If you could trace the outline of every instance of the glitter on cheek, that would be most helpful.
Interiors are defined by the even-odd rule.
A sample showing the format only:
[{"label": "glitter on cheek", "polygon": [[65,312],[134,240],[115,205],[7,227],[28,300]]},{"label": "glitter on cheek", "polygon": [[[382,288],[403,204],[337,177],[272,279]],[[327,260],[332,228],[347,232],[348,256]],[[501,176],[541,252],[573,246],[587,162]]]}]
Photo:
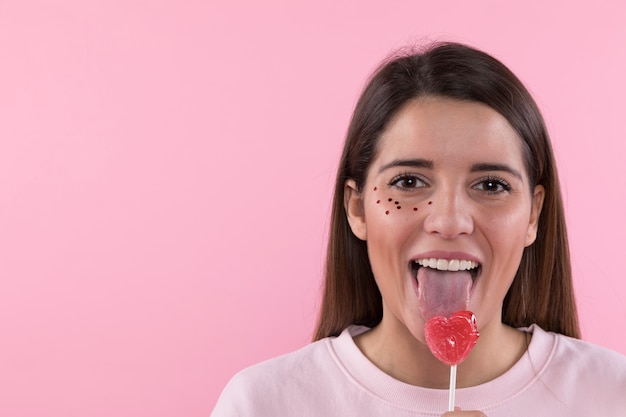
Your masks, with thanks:
[{"label": "glitter on cheek", "polygon": [[418,209],[419,208],[415,207],[414,206],[413,211],[418,211]]},{"label": "glitter on cheek", "polygon": [[399,205],[395,208],[400,209],[401,209],[401,205],[400,207]]},{"label": "glitter on cheek", "polygon": [[389,215],[390,212],[388,210],[384,213],[387,215]]},{"label": "glitter on cheek", "polygon": [[432,205],[432,201],[430,201],[429,200],[428,205]]},{"label": "glitter on cheek", "polygon": [[377,187],[373,187],[375,188],[372,190],[377,191]]},{"label": "glitter on cheek", "polygon": [[392,198],[388,198],[387,202],[388,200],[390,203],[393,199]]},{"label": "glitter on cheek", "polygon": [[379,204],[380,202],[380,200],[378,200],[377,199],[376,204]]}]

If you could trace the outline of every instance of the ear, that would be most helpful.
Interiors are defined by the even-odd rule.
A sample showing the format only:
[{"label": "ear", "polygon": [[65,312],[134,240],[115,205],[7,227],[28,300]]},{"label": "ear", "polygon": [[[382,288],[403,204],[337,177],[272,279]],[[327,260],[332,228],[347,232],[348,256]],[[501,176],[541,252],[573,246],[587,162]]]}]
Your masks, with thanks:
[{"label": "ear", "polygon": [[349,178],[344,185],[344,207],[350,227],[354,235],[361,240],[365,241],[367,237],[367,231],[364,211],[363,196],[359,191],[355,181]]},{"label": "ear", "polygon": [[525,245],[527,247],[531,245],[536,240],[539,220],[543,205],[545,194],[545,188],[541,185],[537,185],[534,190],[532,200],[531,214],[528,227],[526,240]]}]

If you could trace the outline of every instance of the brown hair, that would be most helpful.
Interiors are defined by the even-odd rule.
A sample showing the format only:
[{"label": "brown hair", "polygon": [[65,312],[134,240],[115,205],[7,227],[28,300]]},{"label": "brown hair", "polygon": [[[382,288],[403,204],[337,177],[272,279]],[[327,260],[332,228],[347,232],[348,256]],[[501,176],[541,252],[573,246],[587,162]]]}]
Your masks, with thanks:
[{"label": "brown hair", "polygon": [[408,101],[422,96],[438,96],[483,103],[501,113],[521,137],[525,165],[532,189],[539,183],[545,188],[545,198],[539,222],[536,242],[525,249],[515,278],[504,300],[502,322],[517,328],[537,323],[542,329],[580,338],[573,289],[569,251],[562,199],[553,152],[545,124],[536,104],[519,79],[503,64],[484,52],[456,43],[437,43],[419,52],[397,56],[383,63],[374,74],[359,98],[350,123],[336,179],[326,265],[326,275],[321,309],[314,340],[337,335],[350,324],[374,327],[382,318],[382,300],[370,266],[366,245],[353,234],[349,226],[344,207],[344,183],[351,178],[361,190],[370,165],[375,156],[379,137],[389,122]]}]

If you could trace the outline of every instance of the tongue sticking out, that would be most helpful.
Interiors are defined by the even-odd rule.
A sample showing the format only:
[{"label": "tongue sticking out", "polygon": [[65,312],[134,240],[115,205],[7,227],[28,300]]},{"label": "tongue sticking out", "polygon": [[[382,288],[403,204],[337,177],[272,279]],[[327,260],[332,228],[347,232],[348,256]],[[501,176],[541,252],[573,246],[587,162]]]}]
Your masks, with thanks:
[{"label": "tongue sticking out", "polygon": [[466,271],[453,272],[447,271],[439,271],[424,267],[418,270],[417,276],[418,284],[418,295],[421,313],[426,321],[424,333],[428,347],[436,358],[448,365],[455,366],[463,361],[470,353],[477,341],[479,335],[474,314],[468,310],[472,280],[470,273]]},{"label": "tongue sticking out", "polygon": [[420,267],[417,273],[418,287],[418,295],[421,313],[425,320],[438,316],[448,317],[453,313],[458,311],[467,310],[470,298],[470,290],[472,286],[472,279],[469,271],[440,271],[425,267]]}]

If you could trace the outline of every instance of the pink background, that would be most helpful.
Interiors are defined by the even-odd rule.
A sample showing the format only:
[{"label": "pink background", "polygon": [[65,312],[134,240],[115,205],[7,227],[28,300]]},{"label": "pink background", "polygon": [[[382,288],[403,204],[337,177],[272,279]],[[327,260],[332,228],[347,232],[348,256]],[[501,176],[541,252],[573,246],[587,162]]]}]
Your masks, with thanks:
[{"label": "pink background", "polygon": [[228,379],[243,367],[302,346],[310,340],[318,306],[332,182],[340,148],[352,108],[368,74],[388,52],[409,42],[433,39],[465,41],[498,56],[526,82],[543,110],[553,138],[564,188],[584,338],[626,354],[626,281],[624,274],[626,191],[624,100],[626,93],[626,3],[622,0],[593,2],[547,1],[334,1],[298,2],[280,1],[68,0],[48,1],[0,0],[0,416],[207,416]]}]

